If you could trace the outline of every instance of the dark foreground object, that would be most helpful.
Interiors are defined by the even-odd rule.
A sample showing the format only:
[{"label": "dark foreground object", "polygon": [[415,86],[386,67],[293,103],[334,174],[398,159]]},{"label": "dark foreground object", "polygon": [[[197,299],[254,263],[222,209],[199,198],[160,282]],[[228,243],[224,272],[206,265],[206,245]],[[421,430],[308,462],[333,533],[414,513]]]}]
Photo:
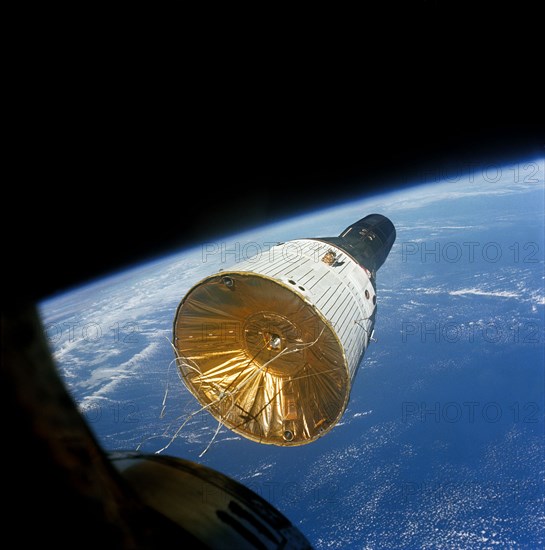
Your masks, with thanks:
[{"label": "dark foreground object", "polygon": [[[217,472],[179,459],[138,455],[117,455],[112,462],[98,444],[78,411],[59,378],[46,342],[39,317],[33,305],[2,312],[2,358],[0,377],[3,399],[4,472],[10,477],[3,487],[3,497],[9,514],[4,523],[4,535],[15,537],[21,547],[39,537],[42,544],[52,544],[57,548],[92,547],[139,548],[157,548],[173,542],[183,547],[200,548],[219,548],[229,541],[239,548],[311,548],[304,536],[283,516],[265,501],[238,483]],[[20,531],[17,527],[27,520],[29,529]],[[199,515],[200,522],[192,521],[191,514]]]}]

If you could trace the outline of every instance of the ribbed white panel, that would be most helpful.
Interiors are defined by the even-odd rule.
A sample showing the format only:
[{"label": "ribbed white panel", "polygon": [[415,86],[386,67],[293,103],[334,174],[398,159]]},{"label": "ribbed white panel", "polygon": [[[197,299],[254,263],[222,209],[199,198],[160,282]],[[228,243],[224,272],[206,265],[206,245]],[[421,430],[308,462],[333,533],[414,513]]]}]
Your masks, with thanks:
[{"label": "ribbed white panel", "polygon": [[[374,313],[376,306],[375,290],[367,271],[342,250],[326,242],[310,239],[298,239],[276,245],[267,252],[246,260],[232,267],[233,270],[257,273],[278,281],[290,287],[318,310],[331,324],[343,346],[352,381],[362,357],[368,345],[374,323]],[[329,251],[333,251],[336,256],[334,264],[330,265],[321,260]]]}]

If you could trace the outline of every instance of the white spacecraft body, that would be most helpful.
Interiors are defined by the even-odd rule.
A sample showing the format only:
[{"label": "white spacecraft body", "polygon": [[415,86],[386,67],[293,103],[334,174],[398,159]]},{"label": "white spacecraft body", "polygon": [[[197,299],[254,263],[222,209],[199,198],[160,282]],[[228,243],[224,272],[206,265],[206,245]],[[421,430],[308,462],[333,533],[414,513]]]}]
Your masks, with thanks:
[{"label": "white spacecraft body", "polygon": [[395,227],[384,215],[372,214],[348,227],[339,237],[319,239],[295,239],[272,247],[267,254],[247,259],[230,269],[208,276],[191,288],[179,305],[174,322],[174,343],[183,380],[205,409],[232,430],[254,441],[286,446],[309,443],[328,432],[341,418],[348,403],[353,380],[373,334],[377,304],[375,280],[376,272],[384,262],[395,239]]},{"label": "white spacecraft body", "polygon": [[327,321],[328,325],[333,328],[342,346],[350,378],[353,379],[362,357],[369,343],[373,331],[376,307],[376,292],[371,272],[359,265],[349,254],[327,242],[314,239],[298,239],[282,243],[270,249],[267,254],[262,254],[257,261],[251,258],[236,265],[236,271],[258,274],[276,281],[297,294]]}]

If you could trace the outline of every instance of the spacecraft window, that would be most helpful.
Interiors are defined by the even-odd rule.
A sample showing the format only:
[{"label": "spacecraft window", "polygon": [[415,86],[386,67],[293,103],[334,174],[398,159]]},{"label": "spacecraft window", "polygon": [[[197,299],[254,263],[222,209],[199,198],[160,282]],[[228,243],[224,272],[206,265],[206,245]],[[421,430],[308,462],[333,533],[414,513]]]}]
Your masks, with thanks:
[{"label": "spacecraft window", "polygon": [[366,288],[365,293],[366,300],[367,299],[371,298],[370,297],[369,291]]}]

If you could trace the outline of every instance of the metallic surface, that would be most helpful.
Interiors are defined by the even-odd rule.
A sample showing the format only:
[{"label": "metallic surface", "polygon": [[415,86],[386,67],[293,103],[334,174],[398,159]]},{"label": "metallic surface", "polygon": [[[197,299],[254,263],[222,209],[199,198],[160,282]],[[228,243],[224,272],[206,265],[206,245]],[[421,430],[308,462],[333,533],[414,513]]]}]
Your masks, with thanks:
[{"label": "metallic surface", "polygon": [[293,290],[267,277],[246,272],[228,272],[234,284],[232,288],[224,284],[222,275],[210,277],[196,286],[178,310],[175,332],[175,340],[180,359],[179,364],[185,383],[207,410],[233,430],[255,441],[280,445],[308,442],[324,432],[339,419],[344,409],[350,381],[342,346],[328,322]]},{"label": "metallic surface", "polygon": [[[348,403],[352,383],[373,331],[376,309],[376,292],[373,272],[356,260],[354,255],[368,258],[374,268],[382,264],[395,238],[373,233],[363,219],[353,225],[359,229],[353,233],[360,236],[347,241],[342,237],[331,239],[300,239],[278,244],[265,255],[249,259],[236,265],[235,270],[217,273],[202,280],[189,291],[179,305],[174,322],[174,341],[179,369],[186,385],[206,410],[227,427],[249,439],[263,443],[290,446],[308,443],[327,433],[340,419]],[[382,216],[375,215],[382,226],[392,223]],[[382,243],[387,248],[386,252],[377,245]]]},{"label": "metallic surface", "polygon": [[[284,516],[257,494],[217,471],[180,458],[143,455],[136,453],[112,453],[110,457],[113,464],[141,502],[192,536],[195,540],[186,547],[256,549],[287,549],[296,550],[311,549],[310,544],[299,530]],[[171,543],[183,543],[174,545],[183,547],[185,541],[172,539]]]}]

